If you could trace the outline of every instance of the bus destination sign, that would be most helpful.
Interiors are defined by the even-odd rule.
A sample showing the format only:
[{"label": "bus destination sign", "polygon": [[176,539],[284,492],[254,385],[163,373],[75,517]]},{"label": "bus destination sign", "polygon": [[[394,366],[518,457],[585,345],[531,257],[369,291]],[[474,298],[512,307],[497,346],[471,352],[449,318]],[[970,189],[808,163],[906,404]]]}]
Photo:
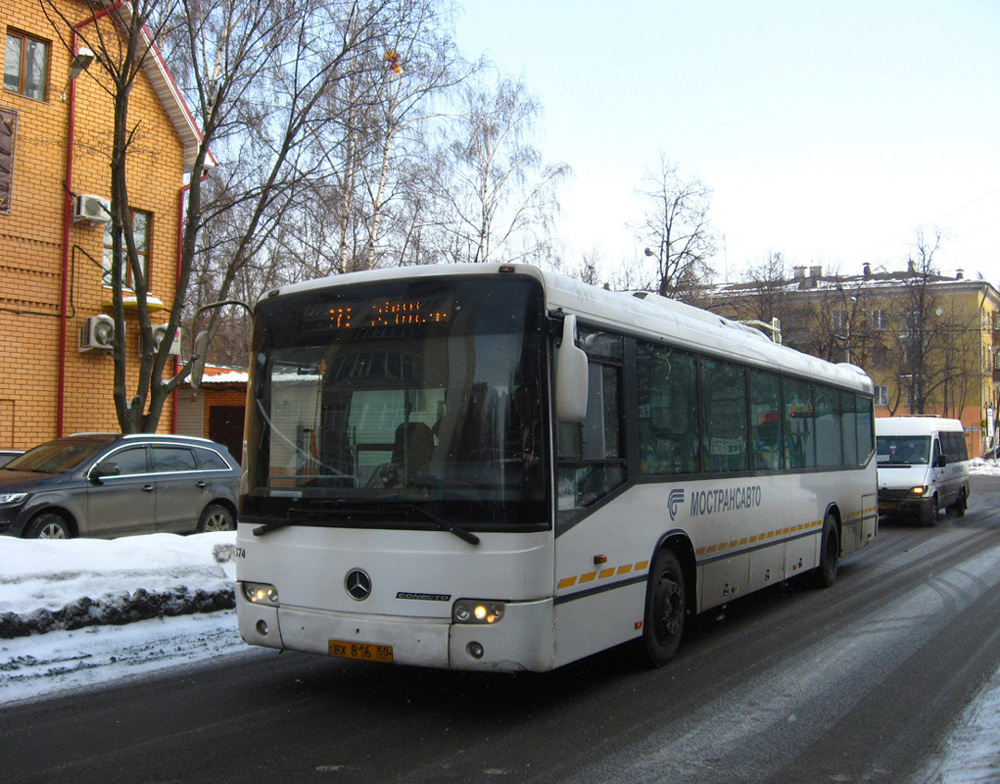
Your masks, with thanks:
[{"label": "bus destination sign", "polygon": [[309,309],[306,314],[306,320],[318,326],[322,325],[329,329],[334,330],[375,327],[390,327],[438,324],[450,321],[452,314],[449,308],[441,307],[439,303],[432,303],[419,299],[380,299],[376,301],[330,305],[319,305]]}]

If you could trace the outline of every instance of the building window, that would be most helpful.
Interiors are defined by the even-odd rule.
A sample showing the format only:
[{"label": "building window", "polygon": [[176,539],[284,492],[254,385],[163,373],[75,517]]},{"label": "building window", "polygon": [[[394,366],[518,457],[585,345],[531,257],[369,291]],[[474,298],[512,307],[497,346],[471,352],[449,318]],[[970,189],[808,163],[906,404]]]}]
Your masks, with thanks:
[{"label": "building window", "polygon": [[45,100],[45,92],[49,55],[49,43],[18,32],[8,31],[6,37],[6,45],[4,63],[4,90],[38,100]]},{"label": "building window", "polygon": [[884,331],[888,330],[888,312],[884,309],[874,309],[872,312],[872,326],[874,331]]},{"label": "building window", "polygon": [[848,326],[847,311],[839,310],[833,312],[832,316],[833,322],[833,327],[834,331],[842,335],[847,334]]},{"label": "building window", "polygon": [[875,385],[874,389],[875,393],[874,398],[874,405],[877,407],[888,407],[888,385]]},{"label": "building window", "polygon": [[17,111],[0,106],[0,214],[10,214],[13,182],[14,158],[17,118]]},{"label": "building window", "polygon": [[[146,287],[148,291],[149,253],[152,217],[150,213],[132,209],[131,213],[133,233],[143,277],[146,281]],[[107,221],[104,229],[103,282],[105,286],[112,286],[113,252],[113,240],[112,223]],[[121,277],[123,288],[135,290],[135,282],[133,272],[128,262],[123,235],[121,241],[122,246]]]},{"label": "building window", "polygon": [[876,344],[872,346],[872,368],[886,368],[889,364],[889,353],[887,347],[881,344]]}]

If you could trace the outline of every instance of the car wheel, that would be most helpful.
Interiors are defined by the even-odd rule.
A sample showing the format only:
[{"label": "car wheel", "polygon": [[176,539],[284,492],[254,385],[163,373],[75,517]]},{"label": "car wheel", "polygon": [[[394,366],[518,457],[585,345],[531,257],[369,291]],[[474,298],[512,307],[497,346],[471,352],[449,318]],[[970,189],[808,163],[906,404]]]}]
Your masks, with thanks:
[{"label": "car wheel", "polygon": [[229,531],[235,529],[235,522],[232,513],[226,508],[217,504],[210,504],[203,512],[199,521],[197,532],[204,532]]},{"label": "car wheel", "polygon": [[66,519],[56,512],[45,512],[34,518],[26,529],[25,538],[36,539],[68,539],[72,537],[72,531]]},{"label": "car wheel", "polygon": [[655,557],[649,574],[643,632],[640,642],[644,662],[656,668],[670,661],[676,653],[682,637],[687,610],[685,578],[679,558],[673,551],[666,549],[660,551]]}]

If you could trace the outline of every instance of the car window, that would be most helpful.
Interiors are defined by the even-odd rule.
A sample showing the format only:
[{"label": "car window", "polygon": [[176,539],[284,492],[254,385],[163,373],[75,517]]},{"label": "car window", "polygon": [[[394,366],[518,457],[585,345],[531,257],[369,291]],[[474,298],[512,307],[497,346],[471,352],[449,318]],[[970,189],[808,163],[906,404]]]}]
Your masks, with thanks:
[{"label": "car window", "polygon": [[140,446],[121,450],[110,455],[107,459],[102,461],[102,464],[108,462],[117,464],[119,468],[118,475],[142,474],[148,472],[145,447]]},{"label": "car window", "polygon": [[154,446],[152,450],[153,454],[153,471],[158,472],[194,471],[198,468],[193,454],[190,448],[173,446]]},{"label": "car window", "polygon": [[198,448],[194,450],[197,457],[199,467],[203,470],[226,470],[230,467],[219,454],[211,450]]},{"label": "car window", "polygon": [[71,471],[89,458],[98,450],[107,446],[107,441],[65,440],[58,440],[37,446],[4,466],[12,470],[34,471],[48,473],[57,473]]}]

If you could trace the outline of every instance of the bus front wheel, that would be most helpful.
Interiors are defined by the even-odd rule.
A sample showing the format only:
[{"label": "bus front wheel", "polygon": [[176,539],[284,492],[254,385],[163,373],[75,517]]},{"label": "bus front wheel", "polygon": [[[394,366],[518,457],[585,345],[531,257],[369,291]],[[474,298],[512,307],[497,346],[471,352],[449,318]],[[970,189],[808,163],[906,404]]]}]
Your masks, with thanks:
[{"label": "bus front wheel", "polygon": [[657,667],[670,661],[676,653],[682,636],[687,608],[685,578],[680,560],[672,550],[664,549],[655,556],[649,573],[643,629],[642,648],[646,662],[652,666]]}]

